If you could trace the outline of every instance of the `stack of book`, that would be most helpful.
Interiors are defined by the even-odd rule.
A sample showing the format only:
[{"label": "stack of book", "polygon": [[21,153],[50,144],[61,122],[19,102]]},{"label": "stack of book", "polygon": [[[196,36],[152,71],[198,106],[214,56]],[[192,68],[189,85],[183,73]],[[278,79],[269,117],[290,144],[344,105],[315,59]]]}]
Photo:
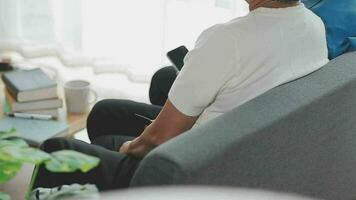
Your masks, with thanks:
[{"label": "stack of book", "polygon": [[16,113],[23,113],[34,114],[49,115],[53,117],[53,118],[57,118],[59,114],[59,109],[63,107],[63,101],[59,98],[58,94],[57,85],[55,81],[51,80],[49,76],[44,73],[41,69],[37,68],[38,69],[26,70],[14,71],[6,73],[2,75],[2,79],[6,87],[5,91],[6,97],[6,106],[11,112]]}]

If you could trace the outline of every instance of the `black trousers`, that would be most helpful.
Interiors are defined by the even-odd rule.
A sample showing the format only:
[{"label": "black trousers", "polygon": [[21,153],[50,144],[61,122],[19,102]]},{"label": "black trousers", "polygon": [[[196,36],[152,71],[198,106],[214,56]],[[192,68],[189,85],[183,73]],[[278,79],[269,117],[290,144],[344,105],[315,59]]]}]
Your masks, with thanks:
[{"label": "black trousers", "polygon": [[[126,100],[104,100],[97,103],[89,114],[87,121],[87,129],[91,144],[72,139],[60,138],[55,138],[47,140],[41,145],[41,149],[47,152],[51,152],[66,149],[74,150],[100,158],[99,165],[87,173],[76,172],[72,173],[53,173],[46,170],[44,166],[40,166],[38,175],[35,180],[34,188],[41,187],[50,188],[62,185],[75,183],[84,184],[88,183],[96,185],[101,191],[128,187],[132,177],[141,159],[118,152],[119,149],[124,142],[131,140],[141,134],[148,123],[148,121],[136,116],[135,114],[142,115],[152,119],[156,118],[162,107],[159,105],[153,105]],[[158,71],[152,79],[150,90],[150,99],[154,99],[158,104],[165,102],[170,88],[176,77],[171,74],[167,75],[174,79],[166,83],[167,79],[156,75],[161,73],[161,76],[165,76],[168,70],[172,73],[173,68],[164,68],[160,71]],[[154,86],[152,83],[160,85],[158,80],[165,81],[160,83],[166,86],[158,87]]]}]

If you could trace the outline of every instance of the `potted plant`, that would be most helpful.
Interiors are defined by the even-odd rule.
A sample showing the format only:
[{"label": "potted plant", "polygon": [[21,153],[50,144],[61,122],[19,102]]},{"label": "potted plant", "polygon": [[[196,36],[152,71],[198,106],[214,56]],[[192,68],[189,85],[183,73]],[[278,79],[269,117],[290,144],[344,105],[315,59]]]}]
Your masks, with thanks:
[{"label": "potted plant", "polygon": [[[63,150],[51,153],[47,153],[35,148],[30,147],[24,140],[16,137],[16,130],[14,129],[4,132],[0,130],[0,184],[4,184],[13,178],[21,168],[23,163],[32,163],[36,165],[26,196],[28,198],[33,186],[38,170],[38,165],[44,164],[47,169],[52,172],[72,172],[78,170],[83,172],[87,172],[99,164],[99,159],[94,157],[77,152],[68,150]],[[0,191],[0,200],[8,200],[12,198],[5,193]]]}]

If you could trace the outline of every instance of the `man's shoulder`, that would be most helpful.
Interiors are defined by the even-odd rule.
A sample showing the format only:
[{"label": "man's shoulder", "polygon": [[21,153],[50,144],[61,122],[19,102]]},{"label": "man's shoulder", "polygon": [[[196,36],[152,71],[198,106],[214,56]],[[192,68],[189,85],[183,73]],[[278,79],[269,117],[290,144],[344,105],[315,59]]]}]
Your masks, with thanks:
[{"label": "man's shoulder", "polygon": [[237,17],[223,24],[226,26],[231,27],[229,26],[234,26],[242,24],[250,23],[253,17],[252,15],[248,14],[243,16]]},{"label": "man's shoulder", "polygon": [[216,41],[216,42],[229,43],[233,44],[242,39],[245,38],[246,34],[250,34],[251,28],[251,26],[255,26],[253,22],[251,22],[251,18],[248,14],[246,16],[235,18],[225,23],[215,24],[216,25],[210,27],[202,32],[198,39],[199,42]]},{"label": "man's shoulder", "polygon": [[227,27],[227,23],[223,23],[221,24],[217,24],[203,31],[199,38],[205,40],[203,39],[214,40],[225,40],[230,39],[231,34]]},{"label": "man's shoulder", "polygon": [[243,35],[247,32],[252,28],[255,28],[256,25],[255,20],[256,20],[254,16],[249,14],[246,15],[241,17],[239,17],[235,18],[225,23],[221,24],[220,25],[220,29],[226,32],[227,33],[231,34],[235,37],[237,37]]}]

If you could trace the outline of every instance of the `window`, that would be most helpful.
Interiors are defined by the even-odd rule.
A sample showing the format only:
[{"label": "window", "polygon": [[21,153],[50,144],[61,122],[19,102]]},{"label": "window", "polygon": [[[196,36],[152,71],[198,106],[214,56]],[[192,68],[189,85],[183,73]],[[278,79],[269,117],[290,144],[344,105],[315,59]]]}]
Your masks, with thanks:
[{"label": "window", "polygon": [[[166,52],[180,45],[185,45],[191,49],[199,34],[205,29],[214,24],[225,22],[235,17],[245,15],[248,11],[247,4],[242,0],[0,0],[0,41],[14,40],[18,43],[50,44],[58,45],[67,51],[79,53],[96,60],[110,60],[133,71],[139,71],[150,76],[157,69],[169,63],[165,56]],[[117,72],[126,71],[118,68]]]}]

